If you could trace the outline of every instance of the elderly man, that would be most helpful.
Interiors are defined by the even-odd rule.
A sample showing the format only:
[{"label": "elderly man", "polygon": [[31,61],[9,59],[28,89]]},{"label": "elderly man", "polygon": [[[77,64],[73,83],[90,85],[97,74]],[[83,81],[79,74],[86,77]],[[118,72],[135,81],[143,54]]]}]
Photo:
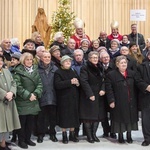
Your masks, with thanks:
[{"label": "elderly man", "polygon": [[72,62],[72,69],[73,69],[78,73],[76,74],[80,75],[80,70],[82,66],[86,64],[86,63],[83,57],[84,55],[82,50],[80,49],[76,49],[74,52],[74,60]]},{"label": "elderly man", "polygon": [[38,46],[36,49],[36,53],[34,62],[36,63],[34,64],[38,64],[38,63],[41,57],[46,50],[44,46]]},{"label": "elderly man", "polygon": [[1,47],[3,51],[3,55],[7,61],[11,61],[11,53],[12,55],[11,48],[11,43],[10,39],[4,39],[3,41],[2,39],[1,46]]},{"label": "elderly man", "polygon": [[116,39],[119,41],[123,40],[122,39],[122,35],[119,34],[119,25],[117,21],[113,21],[111,24],[111,34],[107,36],[107,44],[106,44],[108,49],[109,47],[110,49],[110,44],[111,40]]},{"label": "elderly man", "polygon": [[[115,65],[110,59],[110,57],[108,53],[104,51],[100,53],[100,63],[104,73],[104,77],[109,71],[111,71],[115,69]],[[103,132],[103,137],[108,137],[109,135],[110,132],[110,137],[112,138],[116,138],[116,134],[115,133],[111,133],[111,128],[108,121],[108,116],[106,113],[106,117],[105,119],[102,123],[103,130],[104,134]],[[105,99],[105,106],[106,112],[107,114],[110,110],[108,105],[106,96],[104,97]]]},{"label": "elderly man", "polygon": [[62,56],[67,55],[73,58],[73,55],[75,48],[76,43],[74,39],[70,38],[67,43],[67,48],[61,51],[61,54]]},{"label": "elderly man", "polygon": [[99,42],[100,40],[99,46],[103,46],[106,47],[107,37],[107,33],[105,31],[101,31],[99,37],[98,36]]},{"label": "elderly man", "polygon": [[[56,103],[57,105],[56,95],[53,82],[54,80],[54,74],[57,69],[57,68],[51,60],[51,55],[48,51],[44,51],[42,55],[38,65],[39,73],[42,81],[43,87],[43,92],[41,98],[39,99],[40,109],[41,107],[41,112],[39,112],[37,123],[37,131],[38,137],[37,141],[38,143],[42,143],[43,142],[43,138],[45,134],[45,128],[47,128],[47,126],[50,126],[49,132],[50,138],[53,142],[57,142],[58,141],[55,135],[56,135],[55,127],[56,125]],[[47,120],[47,124],[46,122]]]},{"label": "elderly man", "polygon": [[[142,34],[138,33],[137,32],[137,23],[136,25],[135,23],[131,25],[131,31],[132,31],[128,36],[129,40],[131,43],[135,43],[138,44],[139,47],[141,52],[142,52],[145,47],[145,43],[144,36]],[[137,40],[138,37],[138,42]]]},{"label": "elderly man", "polygon": [[71,38],[73,38],[75,40],[76,44],[75,49],[79,48],[80,46],[80,41],[83,39],[88,39],[90,42],[90,40],[89,36],[84,33],[84,25],[85,25],[83,21],[81,19],[77,18],[76,18],[74,22],[74,25],[76,29],[76,33],[71,36]]}]

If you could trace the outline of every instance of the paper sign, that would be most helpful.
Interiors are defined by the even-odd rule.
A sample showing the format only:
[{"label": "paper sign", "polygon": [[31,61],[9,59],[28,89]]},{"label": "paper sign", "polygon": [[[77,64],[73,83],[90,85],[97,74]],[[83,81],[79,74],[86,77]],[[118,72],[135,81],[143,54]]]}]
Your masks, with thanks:
[{"label": "paper sign", "polygon": [[130,21],[145,21],[146,19],[146,10],[142,9],[144,10],[140,9],[136,9],[138,10],[130,10]]}]

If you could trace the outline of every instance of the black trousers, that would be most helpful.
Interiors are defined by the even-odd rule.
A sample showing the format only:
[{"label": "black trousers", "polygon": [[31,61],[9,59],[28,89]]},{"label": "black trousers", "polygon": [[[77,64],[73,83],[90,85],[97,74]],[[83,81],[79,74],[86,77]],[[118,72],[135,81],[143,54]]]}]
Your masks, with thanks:
[{"label": "black trousers", "polygon": [[56,116],[57,116],[56,113],[56,106],[54,105],[49,105],[41,107],[41,110],[38,115],[37,124],[37,133],[38,135],[42,135],[44,136],[46,132],[46,130],[49,126],[50,127],[49,132],[50,135],[55,135],[56,133],[55,129],[56,123],[56,119],[57,121]]},{"label": "black trousers", "polygon": [[106,134],[110,133],[111,129],[110,125],[109,124],[108,116],[105,117],[107,118],[103,119],[105,120],[101,122],[101,124],[103,128],[103,133]]},{"label": "black trousers", "polygon": [[147,109],[143,109],[142,112],[142,129],[145,142],[146,141],[150,142],[150,108],[145,108]]},{"label": "black trousers", "polygon": [[24,142],[30,140],[32,131],[33,129],[34,119],[34,115],[19,115],[19,117],[21,125],[21,129],[18,130],[18,139],[20,142]]}]

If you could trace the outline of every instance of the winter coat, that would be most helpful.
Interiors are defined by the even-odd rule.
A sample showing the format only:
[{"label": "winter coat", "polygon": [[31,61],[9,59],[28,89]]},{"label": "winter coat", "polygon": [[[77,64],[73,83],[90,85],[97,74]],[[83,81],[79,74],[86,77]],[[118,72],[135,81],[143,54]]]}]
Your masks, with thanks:
[{"label": "winter coat", "polygon": [[38,65],[38,68],[41,79],[43,86],[43,90],[41,98],[39,99],[39,103],[41,107],[43,106],[52,105],[56,105],[57,101],[56,103],[56,93],[54,87],[54,74],[57,69],[58,69],[52,62],[49,64],[47,69],[49,69],[48,73],[46,73],[44,66],[44,65],[41,60]]},{"label": "winter coat", "polygon": [[[33,67],[33,72],[30,74],[26,71],[23,65],[20,65],[15,69],[14,78],[17,84],[17,90],[16,103],[19,115],[36,115],[40,111],[38,99],[41,97],[42,91],[42,84],[41,79],[39,75],[37,66],[35,64]],[[31,96],[31,92],[32,93],[36,96],[37,100],[31,101],[29,100]]]},{"label": "winter coat", "polygon": [[131,123],[135,123],[138,119],[137,104],[137,100],[135,84],[135,72],[131,70],[127,70],[127,76],[126,78],[120,73],[118,69],[117,69],[108,73],[106,77],[106,94],[109,105],[110,104],[113,102],[115,102],[115,108],[112,108],[111,111],[111,120],[120,123],[124,123],[126,124]]},{"label": "winter coat", "polygon": [[[91,62],[87,61],[87,65],[86,65],[81,68],[80,75],[81,91],[80,102],[79,107],[80,105],[80,119],[83,120],[100,120],[105,118],[105,113],[104,98],[99,95],[100,90],[104,90],[103,83],[103,75],[99,67],[95,67]],[[89,99],[91,96],[95,96],[95,100],[93,101]]]},{"label": "winter coat", "polygon": [[138,83],[138,87],[140,91],[138,95],[139,101],[139,106],[141,110],[142,110],[146,108],[150,108],[150,92],[146,91],[147,86],[150,85],[150,65],[149,67],[150,62],[148,60],[142,63],[142,64],[138,66],[137,71],[139,81],[137,81]]},{"label": "winter coat", "polygon": [[58,106],[57,104],[58,110],[58,124],[61,128],[65,128],[78,127],[79,125],[79,119],[78,108],[79,94],[78,87],[75,85],[71,84],[71,79],[74,78],[78,78],[78,77],[75,72],[71,69],[68,69],[68,70],[60,68],[55,72],[54,79],[54,83],[56,90],[57,98]]},{"label": "winter coat", "polygon": [[18,129],[20,128],[20,124],[17,110],[16,105],[14,99],[13,100],[8,102],[8,105],[4,104],[4,98],[6,94],[6,93],[11,91],[14,95],[15,98],[16,92],[16,84],[11,75],[11,74],[8,69],[2,69],[2,72],[0,74],[0,133],[13,131],[14,129]]}]

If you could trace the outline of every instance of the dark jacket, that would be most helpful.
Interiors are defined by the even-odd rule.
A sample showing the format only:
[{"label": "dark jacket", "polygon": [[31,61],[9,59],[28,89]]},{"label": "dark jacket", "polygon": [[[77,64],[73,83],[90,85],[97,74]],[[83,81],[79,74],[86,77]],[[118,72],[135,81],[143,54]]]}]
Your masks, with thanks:
[{"label": "dark jacket", "polygon": [[80,71],[81,67],[85,65],[86,63],[87,62],[83,59],[84,60],[80,63],[79,63],[75,60],[72,61],[72,63],[71,68],[77,72],[78,76],[80,76]]},{"label": "dark jacket", "polygon": [[[145,47],[145,43],[144,36],[142,34],[138,33],[138,44],[141,51],[142,52]],[[130,43],[136,43],[136,41],[137,35],[132,33],[128,35],[128,40],[129,38]]]},{"label": "dark jacket", "polygon": [[126,56],[126,57],[128,61],[128,63],[127,68],[134,71],[137,71],[137,64],[136,60],[129,55]]},{"label": "dark jacket", "polygon": [[107,99],[109,104],[113,102],[115,102],[115,108],[111,109],[111,120],[120,123],[135,123],[138,119],[137,104],[137,100],[135,84],[135,73],[131,70],[127,70],[127,76],[126,78],[120,73],[118,69],[115,69],[107,74],[106,81],[106,93]]},{"label": "dark jacket", "polygon": [[58,111],[58,125],[62,128],[69,128],[78,127],[79,125],[79,117],[78,108],[79,94],[78,87],[72,84],[71,83],[71,79],[74,78],[78,78],[77,74],[71,69],[66,70],[61,68],[60,68],[55,72],[54,79],[54,84],[56,89],[57,99],[58,105],[57,103]]},{"label": "dark jacket", "polygon": [[50,48],[54,45],[55,45],[59,46],[60,50],[60,52],[64,49],[68,48],[67,47],[64,43],[59,43],[58,41],[54,41],[50,46]]},{"label": "dark jacket", "polygon": [[74,56],[74,50],[71,50],[67,48],[65,50],[64,48],[61,52],[61,56],[67,55],[71,57],[72,59]]},{"label": "dark jacket", "polygon": [[147,86],[150,85],[150,61],[146,60],[148,61],[143,62],[142,64],[138,66],[137,70],[138,72],[137,71],[139,81],[137,81],[138,83],[138,87],[140,91],[138,96],[139,98],[139,106],[141,109],[150,108],[150,92],[146,91]]},{"label": "dark jacket", "polygon": [[[99,95],[100,90],[104,90],[103,83],[103,76],[102,72],[99,67],[95,67],[91,62],[87,61],[87,65],[86,65],[81,68],[80,75],[80,80],[81,86],[82,92],[81,90],[80,105],[80,119],[85,120],[101,120],[105,118],[105,113],[104,98]],[[95,101],[91,101],[89,98],[92,96],[95,96]]]},{"label": "dark jacket", "polygon": [[[42,84],[41,79],[39,75],[37,66],[35,65],[34,64],[33,69],[34,71],[30,74],[26,71],[23,65],[20,65],[16,68],[15,69],[14,78],[16,82],[17,86],[17,94],[16,99],[15,99],[19,115],[36,115],[40,111],[38,99],[41,97],[42,91]],[[37,100],[31,101],[29,100],[31,96],[31,92],[32,93],[37,97]]]},{"label": "dark jacket", "polygon": [[58,69],[52,62],[45,68],[43,63],[42,62],[41,60],[38,65],[38,68],[41,79],[43,86],[43,90],[41,98],[39,100],[40,107],[50,105],[55,105],[57,104],[56,97],[56,93],[54,87],[54,74],[57,69]]}]

